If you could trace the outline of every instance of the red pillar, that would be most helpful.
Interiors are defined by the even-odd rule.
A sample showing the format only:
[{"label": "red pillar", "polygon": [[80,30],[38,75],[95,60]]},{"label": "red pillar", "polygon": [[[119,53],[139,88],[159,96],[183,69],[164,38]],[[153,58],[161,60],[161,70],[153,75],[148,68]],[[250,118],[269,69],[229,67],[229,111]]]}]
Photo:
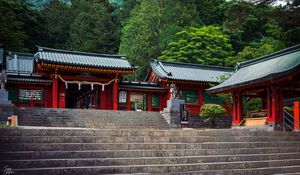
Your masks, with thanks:
[{"label": "red pillar", "polygon": [[66,88],[64,84],[60,83],[59,87],[59,91],[58,95],[59,93],[58,103],[58,107],[61,108],[66,108],[66,99],[65,101],[66,97],[65,99],[66,93]]},{"label": "red pillar", "polygon": [[238,126],[240,123],[242,119],[243,107],[242,101],[242,97],[240,93],[238,93],[233,95],[233,115],[232,126]]},{"label": "red pillar", "polygon": [[300,120],[300,101],[295,101],[294,104],[294,131],[300,131],[300,122],[299,124]]},{"label": "red pillar", "polygon": [[268,109],[267,122],[270,123],[274,124],[275,127],[276,125],[277,124],[281,124],[283,121],[283,95],[281,90],[276,88],[272,88],[271,91],[271,97],[269,100]]},{"label": "red pillar", "polygon": [[127,91],[127,95],[126,100],[127,111],[130,111],[131,109],[130,95],[130,91]]},{"label": "red pillar", "polygon": [[118,110],[118,81],[114,81],[113,88],[113,110]]},{"label": "red pillar", "polygon": [[151,94],[148,94],[147,97],[147,105],[148,111],[152,111],[152,98]]},{"label": "red pillar", "polygon": [[204,92],[201,88],[201,90],[198,90],[198,103],[201,110],[202,104],[203,106],[204,96]]},{"label": "red pillar", "polygon": [[273,114],[272,116],[272,96],[271,91],[269,88],[267,91],[267,96],[266,100],[267,106],[266,105],[267,109],[267,117],[266,122],[270,123],[274,123],[275,121],[276,120],[272,118]]},{"label": "red pillar", "polygon": [[[102,110],[106,109],[106,101],[105,98],[106,100],[105,94],[106,96],[105,89],[102,91],[102,86],[100,89],[100,109],[104,109]],[[106,87],[107,89],[107,86]]]},{"label": "red pillar", "polygon": [[57,77],[54,77],[52,81],[52,108],[57,108],[58,106],[58,81]]}]

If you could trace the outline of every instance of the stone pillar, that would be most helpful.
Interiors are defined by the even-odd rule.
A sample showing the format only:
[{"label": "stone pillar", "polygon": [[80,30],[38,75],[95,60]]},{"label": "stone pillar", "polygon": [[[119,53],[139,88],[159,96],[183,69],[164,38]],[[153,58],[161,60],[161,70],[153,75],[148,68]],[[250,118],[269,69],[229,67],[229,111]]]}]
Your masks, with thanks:
[{"label": "stone pillar", "polygon": [[294,131],[300,131],[300,101],[295,101],[294,104]]},{"label": "stone pillar", "polygon": [[119,81],[115,80],[113,86],[113,110],[118,110],[118,82]]},{"label": "stone pillar", "polygon": [[58,108],[58,80],[56,76],[54,76],[52,80],[52,108]]}]

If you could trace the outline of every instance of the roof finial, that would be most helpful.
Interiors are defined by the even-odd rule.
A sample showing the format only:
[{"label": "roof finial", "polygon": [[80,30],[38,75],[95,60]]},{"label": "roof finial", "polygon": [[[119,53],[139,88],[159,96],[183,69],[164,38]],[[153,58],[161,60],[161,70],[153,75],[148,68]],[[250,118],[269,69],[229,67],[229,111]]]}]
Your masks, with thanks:
[{"label": "roof finial", "polygon": [[240,66],[241,63],[239,62],[236,63],[235,71],[239,70]]}]

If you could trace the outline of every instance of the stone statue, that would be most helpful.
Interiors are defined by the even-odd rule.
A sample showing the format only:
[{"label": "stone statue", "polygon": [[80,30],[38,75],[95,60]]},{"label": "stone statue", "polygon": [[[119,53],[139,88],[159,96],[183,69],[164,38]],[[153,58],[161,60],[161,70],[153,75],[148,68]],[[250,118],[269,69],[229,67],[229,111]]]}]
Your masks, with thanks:
[{"label": "stone statue", "polygon": [[1,71],[3,72],[0,72],[0,88],[1,86],[0,93],[0,105],[10,105],[11,103],[12,102],[8,100],[8,93],[5,88],[5,84],[7,80],[7,75],[5,71]]},{"label": "stone statue", "polygon": [[170,91],[171,97],[170,101],[171,100],[178,98],[178,92],[177,88],[175,84],[171,84],[170,87]]},{"label": "stone statue", "polygon": [[5,90],[5,84],[7,80],[7,76],[5,71],[2,71],[0,74],[0,85],[1,89],[0,90]]}]

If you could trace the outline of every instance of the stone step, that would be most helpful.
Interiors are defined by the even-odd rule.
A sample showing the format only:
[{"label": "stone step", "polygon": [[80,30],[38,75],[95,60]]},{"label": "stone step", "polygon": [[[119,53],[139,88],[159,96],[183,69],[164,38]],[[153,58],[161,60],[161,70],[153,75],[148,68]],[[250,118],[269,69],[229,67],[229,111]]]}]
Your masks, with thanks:
[{"label": "stone step", "polygon": [[74,151],[76,150],[68,151],[20,151],[4,152],[0,152],[0,159],[12,160],[25,159],[61,159],[66,158],[64,159],[81,158],[119,158],[142,157],[164,157],[187,156],[206,156],[225,155],[248,154],[267,154],[290,153],[296,153],[300,152],[300,147],[268,147],[266,148],[240,148],[218,149],[217,150],[211,149],[184,149],[162,150],[92,150]]},{"label": "stone step", "polygon": [[217,142],[191,143],[185,144],[187,143],[44,143],[17,143],[13,145],[6,143],[2,143],[0,146],[0,150],[13,151],[54,151],[87,150],[151,150],[174,149],[209,149],[242,148],[246,148],[269,147],[300,147],[300,141],[295,142],[285,141],[279,141],[277,142]]},{"label": "stone step", "polygon": [[[229,175],[227,174],[234,175],[245,175],[247,174],[252,175],[256,175],[261,174],[266,175],[270,174],[277,175],[300,175],[300,166],[296,166],[288,166],[268,167],[257,168],[237,169],[233,169],[235,170],[227,169],[219,170],[199,171],[191,171],[167,173],[156,173],[154,174],[161,175],[197,175],[201,174],[210,175]],[[147,175],[150,173],[136,173],[134,174],[143,175]],[[119,175],[128,175],[130,174],[119,173]]]},{"label": "stone step", "polygon": [[[196,171],[203,172],[213,170],[222,170],[224,173],[224,169],[230,169],[230,171],[241,170],[239,169],[245,170],[253,168],[278,167],[276,168],[291,166],[297,167],[297,171],[299,168],[298,167],[300,164],[300,159],[291,159],[287,160],[283,160],[278,160],[256,161],[228,162],[206,163],[180,164],[180,165],[176,164],[154,165],[145,165],[113,166],[84,166],[66,167],[36,168],[16,169],[12,169],[18,174],[41,174],[45,175],[50,174],[66,174],[64,175],[73,174],[71,175],[78,174],[106,174],[129,173],[176,173],[190,171]],[[275,171],[269,171],[269,172],[276,173]]]},{"label": "stone step", "polygon": [[69,135],[76,136],[175,136],[173,135],[180,136],[187,136],[191,137],[196,136],[210,136],[229,137],[236,136],[234,137],[243,136],[252,136],[256,137],[267,136],[290,136],[299,137],[298,133],[290,132],[278,132],[258,131],[236,130],[225,129],[215,130],[197,130],[189,129],[185,130],[179,129],[151,129],[143,130],[132,128],[134,129],[93,129],[79,128],[75,128],[45,127],[22,127],[18,129],[8,129],[0,128],[1,135],[10,136],[71,136]]},{"label": "stone step", "polygon": [[195,136],[191,137],[181,136],[47,136],[49,137],[41,136],[0,136],[0,143],[191,143],[214,142],[237,142],[264,141],[268,142],[275,141],[300,141],[300,137],[287,136],[283,137],[284,136],[273,137],[269,136],[265,137],[265,136],[260,137],[248,136],[231,137],[203,136]]},{"label": "stone step", "polygon": [[[194,143],[209,142],[214,141],[214,138],[206,136],[201,136],[186,138],[188,137],[176,136],[167,136],[163,137],[155,136],[150,136],[146,137],[140,136],[112,136],[114,137],[108,136],[66,136],[62,137],[60,136],[51,136],[47,137],[43,136],[22,136],[24,137],[18,136],[1,136],[0,139],[0,143]],[[280,139],[280,138],[277,140],[290,140],[287,138]],[[291,139],[294,140],[294,138]]]},{"label": "stone step", "polygon": [[55,167],[90,166],[106,166],[129,165],[149,165],[178,164],[176,165],[184,164],[203,163],[234,162],[251,161],[284,160],[296,159],[300,157],[300,152],[296,153],[288,153],[266,154],[262,154],[258,155],[254,154],[234,155],[229,155],[197,156],[163,157],[144,157],[122,158],[86,158],[64,159],[38,159],[16,160],[5,160],[0,162],[14,169],[29,168]]}]

